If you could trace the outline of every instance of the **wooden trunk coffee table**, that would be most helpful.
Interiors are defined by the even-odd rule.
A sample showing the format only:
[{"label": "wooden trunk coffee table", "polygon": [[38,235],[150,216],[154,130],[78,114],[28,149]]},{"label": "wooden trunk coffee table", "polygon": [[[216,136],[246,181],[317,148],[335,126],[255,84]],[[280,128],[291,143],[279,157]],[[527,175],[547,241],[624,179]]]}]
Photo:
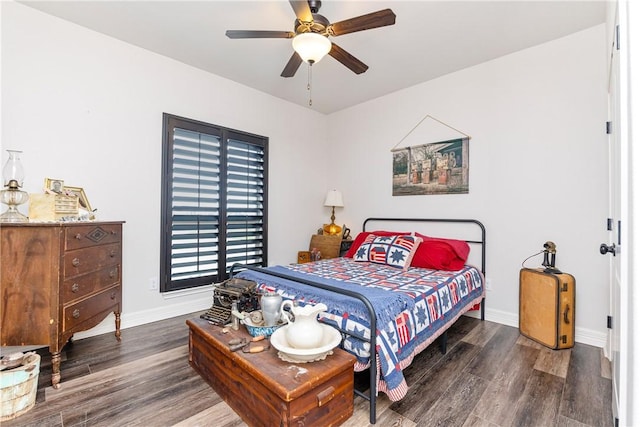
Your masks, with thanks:
[{"label": "wooden trunk coffee table", "polygon": [[[273,348],[260,353],[244,353],[240,350],[231,352],[227,343],[234,338],[251,338],[243,326],[237,331],[230,329],[228,333],[223,333],[221,328],[197,317],[186,322],[190,329],[189,342],[189,363],[235,411],[249,426],[335,426],[341,424],[353,415],[353,390],[355,357],[337,347],[324,361],[296,364],[282,361],[277,355],[277,350]],[[267,344],[265,340],[252,345]]]}]

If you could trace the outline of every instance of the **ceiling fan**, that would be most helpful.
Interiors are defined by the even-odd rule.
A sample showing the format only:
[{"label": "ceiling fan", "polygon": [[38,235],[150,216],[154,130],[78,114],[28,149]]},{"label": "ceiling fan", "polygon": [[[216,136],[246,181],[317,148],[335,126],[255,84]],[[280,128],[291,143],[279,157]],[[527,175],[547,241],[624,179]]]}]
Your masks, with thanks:
[{"label": "ceiling fan", "polygon": [[330,23],[328,19],[318,13],[321,5],[321,0],[288,0],[297,16],[294,25],[294,31],[229,30],[225,31],[227,36],[232,39],[255,38],[280,38],[293,39],[294,52],[282,72],[281,77],[293,77],[303,61],[313,64],[321,59],[327,53],[358,75],[368,70],[368,66],[328,39],[329,35],[333,37],[351,33],[395,24],[395,15],[390,9],[386,9],[334,23]]}]

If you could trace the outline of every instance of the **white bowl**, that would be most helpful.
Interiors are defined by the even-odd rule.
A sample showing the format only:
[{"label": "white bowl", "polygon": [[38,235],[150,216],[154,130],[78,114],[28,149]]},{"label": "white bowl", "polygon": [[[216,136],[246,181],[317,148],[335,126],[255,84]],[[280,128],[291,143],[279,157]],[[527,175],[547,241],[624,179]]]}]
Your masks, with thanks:
[{"label": "white bowl", "polygon": [[323,337],[321,343],[317,348],[307,349],[299,349],[291,347],[288,342],[286,336],[286,332],[289,325],[283,327],[276,330],[271,337],[271,345],[279,351],[278,355],[282,360],[293,363],[303,363],[324,360],[326,356],[332,354],[332,350],[339,345],[342,339],[341,333],[333,327],[324,324],[320,324],[323,330]]}]

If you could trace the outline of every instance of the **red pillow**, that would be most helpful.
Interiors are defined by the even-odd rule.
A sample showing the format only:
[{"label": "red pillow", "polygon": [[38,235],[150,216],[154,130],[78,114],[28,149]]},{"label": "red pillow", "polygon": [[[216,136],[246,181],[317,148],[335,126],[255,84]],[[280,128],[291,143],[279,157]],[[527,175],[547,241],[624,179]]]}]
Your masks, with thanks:
[{"label": "red pillow", "polygon": [[461,269],[465,265],[470,249],[466,241],[451,239],[433,238],[417,233],[415,234],[423,239],[412,259],[411,266],[416,267],[452,271],[456,271]]},{"label": "red pillow", "polygon": [[357,235],[349,249],[345,254],[344,257],[353,258],[354,255],[359,248],[367,237],[371,234],[378,236],[408,235],[412,233],[402,232],[398,232],[386,231],[380,230],[382,231],[361,232]]}]

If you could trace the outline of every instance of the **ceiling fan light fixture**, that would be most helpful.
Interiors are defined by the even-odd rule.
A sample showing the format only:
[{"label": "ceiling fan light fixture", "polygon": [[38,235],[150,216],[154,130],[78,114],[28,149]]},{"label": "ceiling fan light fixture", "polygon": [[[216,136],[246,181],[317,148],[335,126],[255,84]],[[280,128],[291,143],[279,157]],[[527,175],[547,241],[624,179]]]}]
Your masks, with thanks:
[{"label": "ceiling fan light fixture", "polygon": [[304,61],[308,63],[317,63],[331,50],[332,44],[327,37],[317,33],[309,32],[299,34],[294,37],[292,43],[294,49],[302,59]]}]

